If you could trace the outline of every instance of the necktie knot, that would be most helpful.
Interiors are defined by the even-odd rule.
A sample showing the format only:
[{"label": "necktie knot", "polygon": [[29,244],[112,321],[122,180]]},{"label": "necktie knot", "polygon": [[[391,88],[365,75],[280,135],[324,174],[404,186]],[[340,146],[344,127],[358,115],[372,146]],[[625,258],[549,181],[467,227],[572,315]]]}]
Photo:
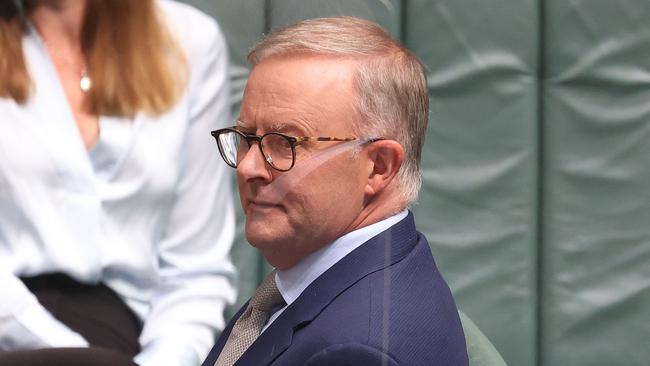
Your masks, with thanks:
[{"label": "necktie knot", "polygon": [[284,300],[277,287],[275,280],[275,270],[274,272],[269,273],[254,294],[249,303],[250,307],[261,312],[268,313],[275,307],[284,302]]}]

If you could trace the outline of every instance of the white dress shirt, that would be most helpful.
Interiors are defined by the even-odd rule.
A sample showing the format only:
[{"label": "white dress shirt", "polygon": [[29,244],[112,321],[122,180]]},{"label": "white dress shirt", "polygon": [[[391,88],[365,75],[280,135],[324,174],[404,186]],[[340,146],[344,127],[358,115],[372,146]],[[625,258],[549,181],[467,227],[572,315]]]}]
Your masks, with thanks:
[{"label": "white dress shirt", "polygon": [[133,118],[99,117],[100,139],[89,152],[85,148],[54,67],[36,32],[32,29],[23,39],[25,59],[36,90],[26,105],[19,105],[7,98],[0,99],[0,350],[87,346],[86,340],[50,315],[18,278],[61,271],[83,283],[105,283],[118,293],[144,323],[140,340],[142,351],[135,360],[142,365],[198,365],[212,346],[215,332],[223,327],[222,310],[236,295],[233,286],[234,269],[228,256],[234,234],[234,214],[229,175],[209,131],[228,125],[230,118],[226,43],[214,20],[187,5],[161,0],[158,4],[174,35],[186,53],[190,69],[190,80],[182,98],[174,108],[158,118],[139,114]]},{"label": "white dress shirt", "polygon": [[405,218],[408,213],[407,209],[404,211],[373,224],[351,232],[339,238],[330,244],[325,246],[304,258],[291,268],[283,271],[276,271],[276,285],[287,305],[275,312],[270,318],[262,331],[263,332],[269,327],[272,322],[279,317],[284,310],[294,302],[309,285],[344,257],[375,236],[388,229]]}]

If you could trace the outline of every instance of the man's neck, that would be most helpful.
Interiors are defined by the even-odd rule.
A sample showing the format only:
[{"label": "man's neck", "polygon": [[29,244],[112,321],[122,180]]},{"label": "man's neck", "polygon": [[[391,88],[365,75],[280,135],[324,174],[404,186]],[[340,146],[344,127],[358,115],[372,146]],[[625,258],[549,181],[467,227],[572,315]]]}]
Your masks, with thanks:
[{"label": "man's neck", "polygon": [[358,216],[342,234],[342,236],[348,233],[376,223],[406,209],[406,206],[394,187],[389,187],[379,195],[373,198],[372,201],[368,202]]}]

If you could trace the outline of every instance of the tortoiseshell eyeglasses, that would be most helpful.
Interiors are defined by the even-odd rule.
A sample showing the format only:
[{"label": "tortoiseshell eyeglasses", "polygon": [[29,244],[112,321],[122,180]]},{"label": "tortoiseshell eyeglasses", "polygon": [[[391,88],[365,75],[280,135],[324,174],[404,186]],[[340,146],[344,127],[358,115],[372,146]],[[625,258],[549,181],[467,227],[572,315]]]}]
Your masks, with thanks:
[{"label": "tortoiseshell eyeglasses", "polygon": [[236,127],[230,127],[210,132],[217,142],[217,144],[221,155],[224,161],[231,167],[236,168],[239,162],[251,148],[253,142],[257,142],[265,161],[273,168],[279,171],[285,172],[289,170],[294,166],[296,158],[296,152],[295,148],[296,144],[304,142],[343,141],[349,141],[358,140],[357,137],[338,138],[336,137],[298,137],[276,132],[267,133],[261,136],[242,132]]}]

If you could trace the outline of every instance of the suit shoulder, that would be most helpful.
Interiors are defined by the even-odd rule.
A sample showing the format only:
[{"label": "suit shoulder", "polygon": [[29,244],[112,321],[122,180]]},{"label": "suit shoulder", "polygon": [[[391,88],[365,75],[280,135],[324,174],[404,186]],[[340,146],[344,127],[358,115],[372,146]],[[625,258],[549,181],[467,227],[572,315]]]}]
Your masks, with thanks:
[{"label": "suit shoulder", "polygon": [[399,262],[369,276],[370,292],[370,309],[369,344],[376,346],[389,343],[389,352],[400,362],[408,359],[408,363],[435,365],[467,365],[467,358],[465,340],[457,308],[449,287],[436,267],[427,242],[422,236],[413,251]]},{"label": "suit shoulder", "polygon": [[[419,236],[417,245],[412,246],[404,256],[391,256],[387,258],[399,258],[394,262],[378,266],[368,265],[363,268],[373,268],[371,272],[366,272],[339,292],[308,321],[295,328],[291,345],[275,364],[305,364],[308,359],[311,365],[382,364],[357,361],[355,357],[381,360],[387,354],[395,364],[441,366],[468,366],[464,335],[458,313],[451,292],[436,267],[428,245],[423,237]],[[330,272],[324,289],[334,287],[347,271],[357,272],[358,262],[354,261],[334,272]],[[307,307],[308,299],[318,298],[318,293],[314,292],[303,298],[302,305]],[[383,253],[392,247],[382,245],[379,251],[375,249],[372,254]],[[345,364],[346,356],[356,361]]]}]

